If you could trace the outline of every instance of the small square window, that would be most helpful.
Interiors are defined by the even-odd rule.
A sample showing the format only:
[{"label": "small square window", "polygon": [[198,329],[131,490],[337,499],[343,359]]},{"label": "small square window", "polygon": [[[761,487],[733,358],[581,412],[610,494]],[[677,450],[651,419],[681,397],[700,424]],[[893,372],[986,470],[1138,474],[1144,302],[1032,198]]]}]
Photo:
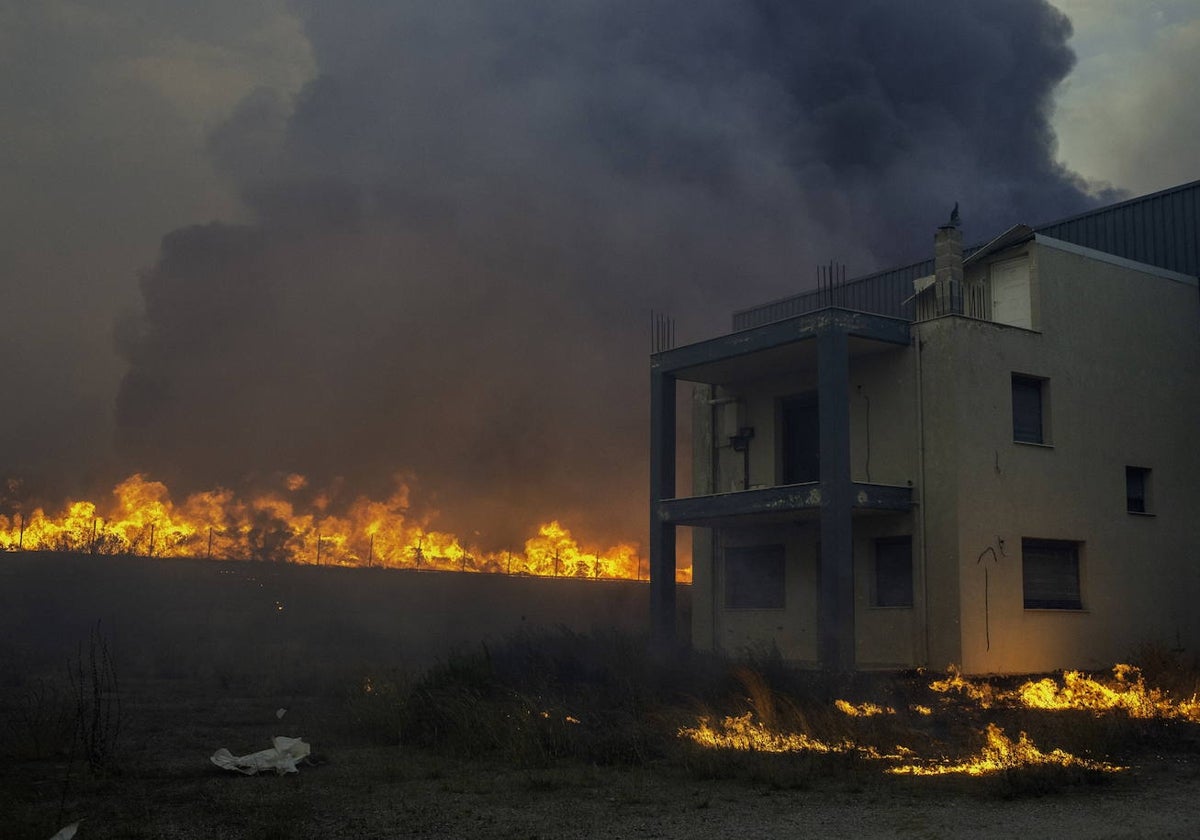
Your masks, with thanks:
[{"label": "small square window", "polygon": [[1041,444],[1048,443],[1046,424],[1046,380],[1012,373],[1011,381],[1013,426],[1013,441]]},{"label": "small square window", "polygon": [[785,605],[785,551],[782,545],[745,546],[725,548],[725,574],[724,585],[725,607],[735,609],[782,609]]},{"label": "small square window", "polygon": [[1068,541],[1032,539],[1022,539],[1023,592],[1025,609],[1082,609],[1080,579],[1079,542]]},{"label": "small square window", "polygon": [[873,598],[873,607],[911,607],[913,602],[912,547],[911,536],[880,539],[875,541],[875,560]]},{"label": "small square window", "polygon": [[1127,511],[1133,513],[1150,513],[1150,487],[1151,469],[1142,467],[1126,466],[1126,497]]}]

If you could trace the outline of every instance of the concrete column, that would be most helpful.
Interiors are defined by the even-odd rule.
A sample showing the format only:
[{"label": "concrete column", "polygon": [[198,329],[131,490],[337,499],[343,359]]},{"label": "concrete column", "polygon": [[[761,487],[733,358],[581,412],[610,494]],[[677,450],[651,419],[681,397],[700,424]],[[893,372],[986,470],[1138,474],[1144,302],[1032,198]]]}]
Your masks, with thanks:
[{"label": "concrete column", "polygon": [[676,626],[676,541],[675,526],[662,522],[659,514],[659,500],[675,498],[676,420],[676,381],[674,377],[652,369],[651,376],[650,527],[650,600],[652,637],[660,644],[674,641]]},{"label": "concrete column", "polygon": [[855,632],[853,554],[853,490],[850,465],[848,336],[842,329],[826,328],[818,337],[818,404],[820,442],[821,524],[820,589],[818,596],[818,648],[821,665],[828,670],[850,670],[855,664]]}]

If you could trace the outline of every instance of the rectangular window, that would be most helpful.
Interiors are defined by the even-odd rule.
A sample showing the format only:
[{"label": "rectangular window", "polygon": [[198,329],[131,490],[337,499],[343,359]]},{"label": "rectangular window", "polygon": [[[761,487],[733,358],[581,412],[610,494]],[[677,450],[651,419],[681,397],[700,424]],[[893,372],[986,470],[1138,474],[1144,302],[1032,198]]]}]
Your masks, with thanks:
[{"label": "rectangular window", "polygon": [[1082,609],[1080,581],[1079,542],[1069,541],[1030,539],[1022,539],[1023,592],[1025,609]]},{"label": "rectangular window", "polygon": [[781,485],[820,481],[820,441],[818,403],[816,391],[790,397],[780,400]]},{"label": "rectangular window", "polygon": [[1049,442],[1045,426],[1045,400],[1046,380],[1013,373],[1012,378],[1012,395],[1013,441],[1042,444]]},{"label": "rectangular window", "polygon": [[913,602],[912,545],[911,536],[902,536],[875,540],[875,567],[873,601],[873,606],[882,607],[911,607]]},{"label": "rectangular window", "polygon": [[782,609],[785,605],[785,551],[783,545],[762,545],[743,547],[729,547],[725,549],[725,569],[724,584],[725,606],[732,609]]},{"label": "rectangular window", "polygon": [[1150,509],[1150,469],[1140,467],[1126,466],[1126,495],[1127,511],[1133,513],[1148,513]]}]

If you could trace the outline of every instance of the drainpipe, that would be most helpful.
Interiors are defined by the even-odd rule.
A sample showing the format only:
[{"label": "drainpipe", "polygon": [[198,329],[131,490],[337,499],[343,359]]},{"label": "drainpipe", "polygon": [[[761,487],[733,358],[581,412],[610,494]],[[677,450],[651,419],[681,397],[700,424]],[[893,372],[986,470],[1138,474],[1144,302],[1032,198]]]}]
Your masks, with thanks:
[{"label": "drainpipe", "polygon": [[920,545],[920,566],[923,596],[922,603],[921,648],[923,652],[922,665],[927,667],[930,661],[929,642],[929,589],[927,571],[926,516],[925,438],[923,408],[923,370],[922,345],[919,327],[914,338],[916,354],[916,409],[918,440],[919,509],[917,521]]}]

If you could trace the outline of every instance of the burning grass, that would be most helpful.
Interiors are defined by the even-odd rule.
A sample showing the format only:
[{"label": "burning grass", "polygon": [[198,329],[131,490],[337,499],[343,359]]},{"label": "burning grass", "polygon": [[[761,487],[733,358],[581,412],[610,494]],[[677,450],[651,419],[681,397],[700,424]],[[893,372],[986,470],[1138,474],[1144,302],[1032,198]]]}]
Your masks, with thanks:
[{"label": "burning grass", "polygon": [[[1197,725],[1197,696],[1178,698],[1166,689],[1149,686],[1139,667],[1119,663],[1108,676],[1071,671],[1009,685],[1012,681],[965,678],[953,668],[943,677],[926,680],[923,691],[929,695],[927,702],[910,702],[899,715],[895,707],[871,701],[852,702],[840,697],[831,704],[842,715],[841,723],[793,698],[771,697],[759,689],[746,701],[754,708],[771,710],[757,719],[753,712],[726,716],[718,723],[704,715],[696,725],[680,728],[679,737],[702,748],[729,753],[797,753],[815,756],[834,754],[853,756],[861,763],[875,763],[886,774],[913,776],[1004,776],[1009,791],[1032,778],[1042,780],[1031,788],[1043,792],[1046,778],[1055,771],[1070,771],[1057,781],[1093,778],[1130,769],[1127,762],[1148,744],[1175,738],[1174,745],[1194,745],[1196,732],[1171,729],[1180,722]],[[907,677],[906,696],[922,690],[914,676]],[[1024,729],[1037,730],[1037,740]]]},{"label": "burning grass", "polygon": [[[231,699],[205,678],[189,685],[137,675],[121,682],[130,724],[127,772],[98,776],[76,757],[73,769],[61,769],[74,748],[70,731],[53,712],[72,697],[61,680],[56,695],[43,680],[29,680],[23,698],[0,713],[0,747],[20,764],[8,780],[19,814],[38,815],[37,832],[16,836],[43,837],[80,814],[112,836],[133,836],[148,813],[169,814],[222,802],[221,827],[234,834],[266,831],[291,807],[324,826],[338,807],[360,814],[385,802],[412,804],[404,819],[432,825],[443,817],[433,804],[473,798],[488,815],[520,798],[524,809],[535,796],[570,810],[579,796],[605,798],[626,779],[652,779],[674,791],[671,801],[697,801],[776,792],[870,793],[864,801],[941,807],[947,795],[987,799],[1041,796],[1096,783],[1140,785],[1134,771],[1169,746],[1177,754],[1200,753],[1188,702],[1131,667],[1096,675],[1063,674],[1036,679],[977,680],[953,674],[820,674],[789,669],[774,659],[740,664],[688,651],[649,652],[643,639],[613,633],[590,635],[561,630],[528,632],[454,655],[427,669],[365,668],[350,684],[318,679],[305,691],[285,686]],[[274,709],[287,706],[286,731],[306,736],[322,758],[284,786],[214,776],[203,760],[220,743],[256,743],[280,727]],[[664,804],[630,781],[612,806],[661,810]],[[66,807],[43,814],[42,790],[67,788]],[[155,749],[164,732],[181,752],[167,760]],[[1132,692],[1148,701],[1114,701],[1108,692]],[[174,705],[149,692],[170,688]],[[122,796],[137,805],[124,814]]]},{"label": "burning grass", "polygon": [[895,777],[996,777],[1004,795],[1039,793],[1128,771],[1151,743],[1193,750],[1197,733],[1191,730],[1196,698],[1178,699],[1165,690],[1148,685],[1138,669],[1124,664],[1105,676],[1072,672],[1034,680],[969,680],[952,671],[941,677],[916,672],[894,675],[827,675],[790,671],[774,663],[735,667],[697,654],[681,654],[667,670],[636,649],[613,650],[591,638],[565,635],[519,638],[498,649],[445,663],[395,697],[398,739],[461,753],[500,751],[514,761],[539,766],[562,757],[607,763],[665,762],[704,778],[743,778],[783,787],[805,787],[833,779],[857,781]]},{"label": "burning grass", "polygon": [[[624,541],[607,548],[585,547],[558,521],[543,522],[519,551],[487,551],[462,541],[458,536],[430,527],[429,518],[413,515],[408,487],[401,482],[387,499],[356,498],[338,505],[330,493],[314,491],[303,476],[290,475],[273,491],[242,497],[225,488],[197,493],[175,502],[165,484],[136,473],[115,486],[108,501],[73,500],[55,514],[37,506],[0,515],[0,550],[48,551],[223,559],[255,559],[318,565],[366,566],[590,578],[641,579],[649,573],[635,545]],[[680,569],[679,581],[690,582],[690,569]]]}]

